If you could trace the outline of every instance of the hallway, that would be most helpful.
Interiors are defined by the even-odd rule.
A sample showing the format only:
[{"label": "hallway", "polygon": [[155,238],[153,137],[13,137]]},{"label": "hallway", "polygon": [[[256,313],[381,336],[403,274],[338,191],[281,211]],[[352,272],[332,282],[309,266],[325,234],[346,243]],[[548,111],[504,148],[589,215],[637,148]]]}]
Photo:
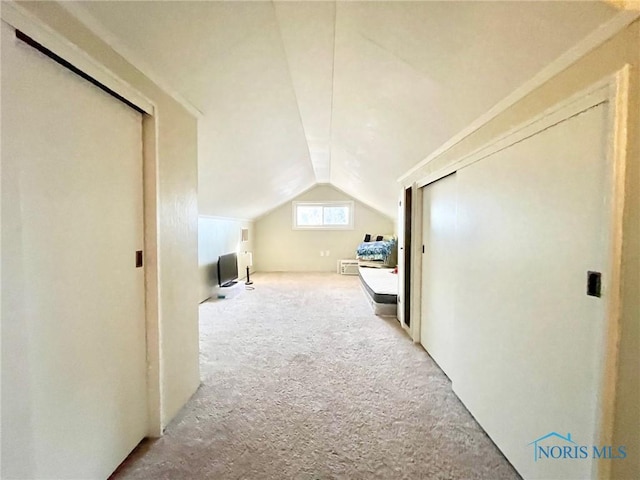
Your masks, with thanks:
[{"label": "hallway", "polygon": [[169,425],[163,438],[143,442],[111,478],[115,479],[337,479],[515,479],[520,478],[453,393],[446,377],[420,346],[413,344],[394,319],[382,319],[372,314],[356,277],[322,273],[271,273],[255,275],[255,290],[242,291],[231,298],[205,302],[200,306],[201,370],[202,385],[177,418]]}]

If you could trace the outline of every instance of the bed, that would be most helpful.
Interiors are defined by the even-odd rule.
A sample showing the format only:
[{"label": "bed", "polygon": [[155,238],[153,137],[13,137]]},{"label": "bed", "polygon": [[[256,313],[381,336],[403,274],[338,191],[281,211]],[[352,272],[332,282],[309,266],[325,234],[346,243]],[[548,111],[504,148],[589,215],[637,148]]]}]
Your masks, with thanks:
[{"label": "bed", "polygon": [[381,268],[359,267],[359,276],[363,290],[375,314],[379,316],[396,316],[397,306],[398,282],[398,274],[394,273],[395,269],[389,268]]},{"label": "bed", "polygon": [[376,241],[366,241],[359,244],[356,250],[356,258],[360,266],[379,268],[395,268],[397,264],[397,240],[393,237],[381,237]]}]

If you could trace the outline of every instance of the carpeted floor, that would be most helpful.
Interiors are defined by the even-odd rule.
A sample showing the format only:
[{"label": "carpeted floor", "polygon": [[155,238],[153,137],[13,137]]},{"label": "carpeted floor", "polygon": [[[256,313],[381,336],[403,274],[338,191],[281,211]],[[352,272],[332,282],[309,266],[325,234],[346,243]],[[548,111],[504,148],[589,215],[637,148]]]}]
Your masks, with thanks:
[{"label": "carpeted floor", "polygon": [[386,320],[373,315],[360,289],[357,277],[328,274],[256,274],[254,291],[244,291],[232,298],[203,303],[200,308],[202,386],[161,439],[143,442],[112,478],[117,479],[492,479],[515,479],[520,478],[450,389],[450,382],[420,346],[413,344],[394,319]]}]

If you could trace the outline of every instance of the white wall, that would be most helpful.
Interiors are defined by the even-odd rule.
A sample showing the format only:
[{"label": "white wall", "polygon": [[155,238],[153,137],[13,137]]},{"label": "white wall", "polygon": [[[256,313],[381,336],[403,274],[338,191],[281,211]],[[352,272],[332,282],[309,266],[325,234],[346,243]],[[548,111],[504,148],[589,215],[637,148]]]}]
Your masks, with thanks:
[{"label": "white wall", "polygon": [[[198,219],[198,259],[200,282],[200,302],[208,299],[218,291],[217,262],[219,255],[235,252],[238,254],[238,267],[239,279],[246,278],[247,257],[242,252],[253,252],[255,232],[253,221],[204,216],[200,215]],[[248,241],[241,242],[241,229],[248,229],[249,233]],[[252,266],[250,272],[255,271]]]},{"label": "white wall", "polygon": [[157,377],[158,397],[151,407],[157,410],[160,425],[151,425],[150,434],[159,434],[159,428],[168,424],[195,391],[200,383],[199,372],[197,227],[197,121],[188,111],[57,4],[53,2],[18,2],[24,8],[53,30],[78,47],[152,101],[156,108],[157,131],[155,131],[155,162],[145,163],[145,210],[150,209],[150,214],[145,213],[145,233],[153,248],[147,250],[145,257],[158,263],[157,277],[146,279],[148,288],[152,288],[151,297],[157,293],[160,301],[147,303],[147,311],[157,312],[160,328],[148,333],[147,341],[158,339],[161,359],[159,372],[150,372]]},{"label": "white wall", "polygon": [[[254,259],[257,271],[336,271],[338,259],[354,258],[357,245],[362,241],[365,234],[390,234],[394,232],[393,220],[329,185],[319,185],[296,197],[293,201],[330,201],[345,200],[354,201],[354,230],[292,230],[292,202],[288,202],[256,221],[256,252]],[[320,256],[321,251],[329,251],[329,256]]]}]

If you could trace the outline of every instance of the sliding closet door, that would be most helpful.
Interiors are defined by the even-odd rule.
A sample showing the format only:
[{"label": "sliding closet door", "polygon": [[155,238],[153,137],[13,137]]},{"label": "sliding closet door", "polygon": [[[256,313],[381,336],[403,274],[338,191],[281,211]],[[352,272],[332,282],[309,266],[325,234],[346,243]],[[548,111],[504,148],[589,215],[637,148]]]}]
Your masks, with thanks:
[{"label": "sliding closet door", "polygon": [[420,334],[420,342],[430,355],[451,378],[453,358],[454,312],[456,244],[457,177],[455,173],[423,187],[423,246],[422,271],[422,294]]},{"label": "sliding closet door", "polygon": [[[554,437],[545,445],[592,445],[598,442],[598,405],[602,379],[609,278],[608,269],[612,169],[607,156],[608,104],[600,104],[538,131],[458,172],[458,283],[456,289],[456,362],[454,390],[507,457],[525,478],[591,478],[594,457],[535,460],[533,441],[552,432],[571,437],[571,442]],[[601,296],[588,296],[588,271],[602,272]]]},{"label": "sliding closet door", "polygon": [[144,271],[136,266],[136,250],[143,250],[141,115],[15,38],[14,30],[2,22],[2,285],[3,291],[2,322],[2,478],[105,479],[145,435],[147,426],[144,306]]}]

